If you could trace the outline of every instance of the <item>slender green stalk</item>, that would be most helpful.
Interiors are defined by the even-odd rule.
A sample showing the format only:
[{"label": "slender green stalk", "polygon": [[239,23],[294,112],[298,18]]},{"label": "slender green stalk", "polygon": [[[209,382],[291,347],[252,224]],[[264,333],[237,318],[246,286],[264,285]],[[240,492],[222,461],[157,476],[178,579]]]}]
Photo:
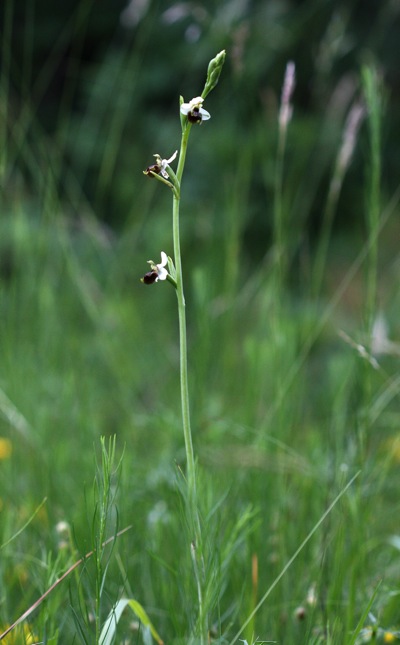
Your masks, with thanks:
[{"label": "slender green stalk", "polygon": [[[206,585],[202,533],[198,503],[196,477],[196,468],[191,430],[188,379],[187,343],[186,316],[181,257],[179,219],[180,209],[181,183],[185,164],[188,141],[192,125],[190,121],[181,117],[182,133],[178,166],[175,175],[171,170],[169,175],[173,182],[173,233],[174,255],[176,275],[176,289],[178,305],[180,348],[180,379],[182,416],[187,468],[186,472],[188,488],[188,515],[189,525],[193,525],[194,537],[191,543],[191,554],[198,595],[198,624],[200,644],[205,645],[208,641],[208,617],[204,602]],[[225,57],[225,52],[221,52],[210,63],[205,87],[203,91],[203,98],[207,95],[217,83]]]},{"label": "slender green stalk", "polygon": [[[176,289],[178,308],[180,356],[180,381],[182,416],[186,458],[187,500],[187,521],[192,530],[191,541],[191,555],[198,596],[198,620],[195,631],[199,633],[199,639],[200,645],[205,645],[208,641],[208,617],[205,605],[206,583],[205,566],[201,525],[197,493],[196,474],[196,467],[191,430],[188,380],[187,335],[185,301],[183,285],[179,219],[180,213],[181,184],[185,163],[189,136],[193,122],[201,122],[203,118],[209,119],[211,115],[201,107],[204,99],[217,84],[225,58],[225,51],[222,51],[209,63],[206,82],[201,97],[197,97],[188,104],[184,104],[182,96],[180,113],[182,133],[178,166],[175,174],[168,164],[175,158],[175,154],[168,160],[163,160],[155,154],[157,163],[147,169],[144,173],[158,179],[172,189],[173,195],[173,235],[174,257],[174,276],[169,276]],[[157,264],[152,270],[157,272]]]},{"label": "slender green stalk", "polygon": [[176,289],[178,304],[180,350],[180,377],[181,395],[182,417],[187,466],[187,477],[189,494],[192,504],[196,505],[196,490],[195,463],[190,420],[190,413],[188,379],[187,350],[186,313],[183,285],[182,266],[180,244],[180,233],[179,224],[180,206],[180,185],[183,173],[191,124],[188,124],[183,131],[178,166],[176,174],[176,178],[179,186],[179,190],[174,191],[173,202],[173,233],[174,255],[176,274]]},{"label": "slender green stalk", "polygon": [[191,128],[189,121],[183,128],[178,166],[176,174],[176,180],[179,188],[173,191],[173,232],[174,254],[176,274],[176,290],[178,305],[180,356],[180,380],[182,417],[187,467],[186,475],[188,488],[189,518],[194,523],[194,539],[191,546],[191,552],[198,595],[199,613],[200,641],[202,645],[206,644],[208,636],[208,622],[204,604],[204,564],[202,556],[202,545],[201,526],[198,507],[195,462],[190,419],[190,411],[188,377],[187,340],[186,315],[181,258],[179,218],[180,210],[180,186],[185,163],[188,140]]}]

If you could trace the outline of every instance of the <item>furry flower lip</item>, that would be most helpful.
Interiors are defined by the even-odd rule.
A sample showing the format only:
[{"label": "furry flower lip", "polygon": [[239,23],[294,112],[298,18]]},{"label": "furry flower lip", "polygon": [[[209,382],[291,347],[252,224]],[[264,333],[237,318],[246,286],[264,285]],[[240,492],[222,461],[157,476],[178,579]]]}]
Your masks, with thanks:
[{"label": "furry flower lip", "polygon": [[202,106],[204,99],[200,96],[194,98],[188,103],[182,103],[180,108],[180,112],[188,118],[189,122],[194,123],[200,123],[204,120],[207,120],[211,118],[211,116],[209,112],[205,110]]},{"label": "furry flower lip", "polygon": [[152,284],[160,280],[162,281],[166,280],[169,274],[165,267],[168,263],[168,258],[165,252],[161,252],[161,262],[158,264],[156,264],[151,260],[148,261],[151,267],[151,271],[145,274],[141,280],[145,284]]},{"label": "furry flower lip", "polygon": [[174,161],[177,155],[178,151],[174,151],[176,152],[168,159],[162,159],[158,153],[153,156],[156,158],[156,163],[150,166],[146,169],[145,174],[151,177],[151,173],[160,174],[166,179],[168,179],[169,175],[166,169],[169,164]]}]

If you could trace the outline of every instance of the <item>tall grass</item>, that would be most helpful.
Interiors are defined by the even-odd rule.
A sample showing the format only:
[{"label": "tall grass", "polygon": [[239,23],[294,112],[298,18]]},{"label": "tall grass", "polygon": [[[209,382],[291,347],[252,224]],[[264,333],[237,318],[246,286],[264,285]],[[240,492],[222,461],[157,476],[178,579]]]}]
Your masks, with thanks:
[{"label": "tall grass", "polygon": [[[390,251],[400,194],[386,194],[382,186],[381,130],[384,117],[383,88],[373,67],[361,73],[363,125],[352,131],[352,153],[365,167],[361,190],[363,199],[352,206],[357,229],[343,237],[335,223],[347,174],[352,180],[351,155],[343,165],[343,146],[349,143],[349,122],[343,114],[340,137],[323,151],[332,170],[325,184],[320,181],[320,142],[332,136],[328,118],[303,141],[308,119],[296,109],[296,90],[292,95],[293,117],[279,146],[278,108],[273,123],[261,114],[237,149],[236,128],[216,102],[210,123],[188,153],[181,214],[182,254],[188,322],[188,369],[199,515],[202,525],[203,594],[210,641],[224,643],[264,641],[341,644],[398,638],[398,407],[399,377],[396,339],[376,334],[377,314],[383,314],[395,336],[399,301],[391,269],[398,265],[398,250]],[[73,86],[66,87],[60,99],[60,120],[51,139],[36,117],[41,95],[28,92],[29,66],[25,65],[26,94],[17,94],[11,48],[12,2],[4,5],[1,102],[0,347],[0,634],[54,585],[54,589],[4,642],[49,643],[198,642],[198,591],[191,548],[193,533],[185,507],[185,453],[181,429],[178,333],[172,289],[146,288],[138,282],[145,262],[163,249],[172,253],[171,223],[163,196],[141,174],[153,150],[123,150],[132,168],[132,187],[124,186],[133,204],[123,228],[112,230],[96,218],[96,205],[85,198],[83,184],[100,156],[96,193],[101,206],[116,175],[125,124],[138,115],[134,84],[127,83],[128,61],[141,80],[143,55],[152,40],[152,14],[142,27],[140,47],[126,47],[114,61],[115,102],[97,107],[103,67],[81,114],[71,111]],[[68,152],[79,143],[73,134],[77,121],[79,137],[98,127],[98,148],[89,149],[97,137],[90,138],[79,167],[69,167]],[[312,203],[324,187],[326,198],[319,234],[309,242]],[[249,241],[251,214],[261,193],[266,224],[256,241]],[[83,1],[60,40],[61,49],[89,18]],[[211,174],[219,172],[219,193],[203,196],[197,187],[211,179],[202,171],[202,154]],[[65,572],[92,550],[94,554],[58,583]],[[49,56],[42,87],[48,86],[53,58]],[[164,146],[172,131],[169,126],[157,135]],[[100,450],[101,468],[95,469],[92,455]],[[121,461],[117,489],[114,468]],[[116,538],[118,531],[129,525],[133,528]],[[276,136],[267,147],[272,126]],[[60,530],[69,525],[67,538]]]}]

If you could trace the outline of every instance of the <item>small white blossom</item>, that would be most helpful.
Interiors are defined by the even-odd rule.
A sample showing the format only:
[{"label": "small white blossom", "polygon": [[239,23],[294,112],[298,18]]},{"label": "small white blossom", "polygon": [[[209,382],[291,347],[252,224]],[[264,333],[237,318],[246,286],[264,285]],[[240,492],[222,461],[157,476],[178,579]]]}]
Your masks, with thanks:
[{"label": "small white blossom", "polygon": [[168,159],[162,159],[158,153],[153,156],[156,158],[156,163],[148,167],[143,173],[151,177],[155,174],[160,174],[166,179],[170,178],[168,172],[166,169],[173,160],[177,157],[178,151],[174,151],[176,152]]},{"label": "small white blossom", "polygon": [[68,522],[62,520],[57,523],[55,527],[56,532],[61,535],[64,534],[69,534],[70,528],[70,524],[69,526]]},{"label": "small white blossom", "polygon": [[188,117],[189,121],[194,122],[199,122],[210,119],[211,117],[210,113],[203,108],[202,106],[204,99],[200,96],[194,98],[188,103],[183,103],[180,108],[180,112],[184,115]]},{"label": "small white blossom", "polygon": [[164,281],[169,278],[172,283],[176,285],[174,278],[170,275],[165,267],[167,266],[169,262],[167,254],[165,252],[161,252],[161,261],[159,264],[155,264],[153,260],[149,260],[148,263],[152,269],[141,278],[141,282],[147,285],[154,284],[154,282],[158,282],[159,280]]},{"label": "small white blossom", "polygon": [[168,258],[165,252],[161,252],[161,263],[155,265],[152,260],[148,261],[154,271],[156,271],[158,275],[155,280],[155,282],[159,281],[159,280],[163,281],[167,279],[168,273],[169,272],[165,269],[165,265],[166,267],[168,263]]},{"label": "small white blossom", "polygon": [[164,178],[168,179],[169,177],[166,167],[173,161],[174,161],[177,155],[178,151],[176,150],[174,154],[168,159],[161,159],[158,154],[157,157],[161,160],[159,161],[160,169],[160,173]]}]

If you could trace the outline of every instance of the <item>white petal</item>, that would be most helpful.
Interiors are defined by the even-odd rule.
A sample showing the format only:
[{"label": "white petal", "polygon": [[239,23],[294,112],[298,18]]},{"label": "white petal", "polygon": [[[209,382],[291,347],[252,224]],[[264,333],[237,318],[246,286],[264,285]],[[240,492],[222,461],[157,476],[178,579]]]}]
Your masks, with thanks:
[{"label": "white petal", "polygon": [[202,108],[201,107],[199,111],[202,117],[202,120],[207,120],[211,118],[211,116],[209,112]]},{"label": "white petal", "polygon": [[176,158],[178,151],[174,151],[176,152],[168,159],[162,159],[159,163],[161,167],[160,172],[163,177],[167,179],[169,178],[168,172],[166,171],[166,167]]},{"label": "white petal", "polygon": [[183,103],[180,107],[180,111],[183,115],[187,115],[191,108],[190,104],[188,103]]},{"label": "white petal", "polygon": [[167,160],[163,160],[163,164],[165,161],[168,166],[172,161],[174,161],[178,153],[177,149],[174,154],[168,159]]},{"label": "white petal", "polygon": [[168,272],[164,267],[167,265],[168,261],[168,257],[166,253],[165,252],[161,252],[161,263],[156,265],[156,270],[158,274],[157,279],[156,277],[156,282],[160,280],[162,281],[166,280],[168,276]]},{"label": "white petal", "polygon": [[161,254],[161,264],[157,265],[158,268],[161,269],[167,265],[168,261],[168,257],[166,253],[162,251]]},{"label": "white petal", "polygon": [[190,108],[191,109],[193,109],[195,107],[200,107],[202,104],[204,100],[201,96],[199,96],[194,98],[189,102]]},{"label": "white petal", "polygon": [[167,270],[163,268],[159,268],[158,271],[158,277],[156,278],[156,282],[160,280],[162,281],[166,280],[168,276],[168,272]]}]

